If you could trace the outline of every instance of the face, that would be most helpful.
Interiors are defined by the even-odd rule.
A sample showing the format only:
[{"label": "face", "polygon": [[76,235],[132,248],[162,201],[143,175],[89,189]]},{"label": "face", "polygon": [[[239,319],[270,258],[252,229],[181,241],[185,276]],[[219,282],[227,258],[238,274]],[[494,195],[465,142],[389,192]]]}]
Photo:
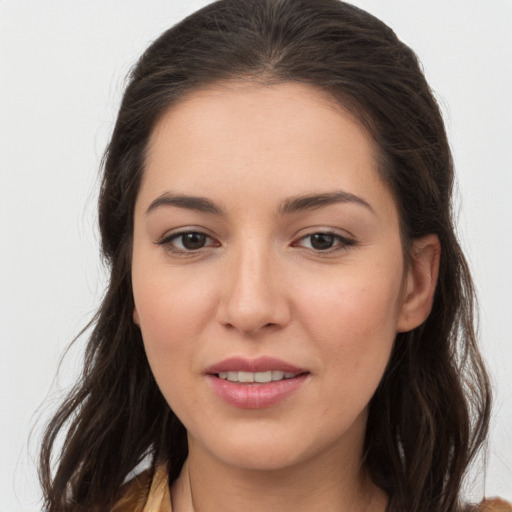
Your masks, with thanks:
[{"label": "face", "polygon": [[134,321],[140,326],[150,366],[166,400],[188,430],[190,453],[204,453],[222,463],[249,468],[282,468],[328,454],[361,452],[368,403],[383,375],[397,331],[404,329],[404,289],[407,285],[396,206],[388,189],[378,175],[374,144],[356,120],[311,86],[290,83],[268,86],[246,83],[217,86],[191,95],[163,115],[151,136],[144,175],[135,208],[132,273],[135,304]]}]

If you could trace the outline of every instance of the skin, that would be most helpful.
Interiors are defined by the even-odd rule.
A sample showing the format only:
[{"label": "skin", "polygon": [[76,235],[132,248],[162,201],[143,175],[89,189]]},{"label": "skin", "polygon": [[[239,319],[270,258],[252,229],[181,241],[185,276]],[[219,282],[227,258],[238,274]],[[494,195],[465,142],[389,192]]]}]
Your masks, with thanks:
[{"label": "skin", "polygon": [[[135,207],[132,274],[135,304],[134,321],[140,326],[150,366],[166,400],[188,430],[190,459],[172,490],[174,512],[193,510],[197,512],[252,510],[306,511],[384,510],[387,498],[369,480],[361,463],[368,404],[381,379],[397,332],[410,330],[423,322],[430,310],[437,274],[439,243],[434,235],[415,242],[409,264],[405,267],[396,204],[377,170],[376,152],[372,139],[352,116],[314,87],[289,82],[270,86],[246,82],[219,85],[190,95],[163,115],[151,136],[145,170]],[[234,355],[252,360],[263,355],[275,357],[307,370],[309,375],[299,389],[274,406],[258,409],[240,409],[224,402],[212,390],[205,375],[205,368]],[[283,202],[304,195],[332,193],[340,190],[351,195],[343,201],[282,213]],[[172,193],[209,199],[224,213],[201,212],[161,200]],[[187,253],[182,238],[170,236],[182,231],[207,233],[205,246]],[[319,250],[311,234],[333,232],[331,248]]]}]

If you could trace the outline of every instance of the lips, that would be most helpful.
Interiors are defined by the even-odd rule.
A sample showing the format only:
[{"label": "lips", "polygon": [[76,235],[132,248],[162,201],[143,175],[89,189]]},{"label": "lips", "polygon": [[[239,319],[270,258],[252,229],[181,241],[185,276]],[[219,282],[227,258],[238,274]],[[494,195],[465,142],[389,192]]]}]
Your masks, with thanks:
[{"label": "lips", "polygon": [[217,375],[222,372],[248,372],[253,373],[273,371],[281,371],[285,373],[298,374],[307,372],[306,370],[283,361],[276,358],[268,357],[263,357],[252,360],[238,357],[234,357],[222,361],[207,368],[205,373],[212,375],[213,374]]},{"label": "lips", "polygon": [[289,372],[285,372],[278,370],[270,370],[263,372],[251,372],[237,371],[219,372],[218,377],[231,382],[260,383],[276,382],[285,379],[295,378],[298,374]]},{"label": "lips", "polygon": [[206,369],[207,379],[216,395],[232,406],[244,409],[257,409],[274,406],[299,389],[309,375],[308,371],[278,359],[267,357],[252,360],[241,358],[229,358]]}]

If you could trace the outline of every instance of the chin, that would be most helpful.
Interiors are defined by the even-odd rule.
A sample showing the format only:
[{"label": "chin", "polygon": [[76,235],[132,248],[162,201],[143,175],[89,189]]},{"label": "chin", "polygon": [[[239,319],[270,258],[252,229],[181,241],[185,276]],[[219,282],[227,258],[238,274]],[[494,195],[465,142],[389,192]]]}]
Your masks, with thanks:
[{"label": "chin", "polygon": [[336,445],[340,438],[333,438],[327,434],[323,439],[312,438],[308,439],[309,429],[305,426],[295,431],[286,428],[274,429],[260,425],[257,431],[244,429],[231,430],[218,437],[189,442],[191,450],[206,451],[217,461],[227,466],[241,470],[273,472],[292,467],[296,467],[317,457],[323,458],[327,454],[337,452]]},{"label": "chin", "polygon": [[281,448],[277,450],[275,446],[267,446],[263,447],[259,446],[244,446],[222,454],[223,462],[227,465],[240,470],[263,472],[273,472],[296,466],[308,459],[304,455],[299,453],[295,450]]}]

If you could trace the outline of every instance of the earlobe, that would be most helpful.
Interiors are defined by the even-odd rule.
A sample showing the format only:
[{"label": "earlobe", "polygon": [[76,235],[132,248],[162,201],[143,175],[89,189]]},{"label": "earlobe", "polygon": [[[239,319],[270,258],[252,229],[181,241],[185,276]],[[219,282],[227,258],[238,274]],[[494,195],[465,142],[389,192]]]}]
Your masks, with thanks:
[{"label": "earlobe", "polygon": [[397,327],[397,332],[407,332],[417,327],[426,320],[431,310],[438,277],[441,251],[440,243],[437,235],[432,234],[414,241],[411,251],[409,266],[407,271],[403,301]]}]

